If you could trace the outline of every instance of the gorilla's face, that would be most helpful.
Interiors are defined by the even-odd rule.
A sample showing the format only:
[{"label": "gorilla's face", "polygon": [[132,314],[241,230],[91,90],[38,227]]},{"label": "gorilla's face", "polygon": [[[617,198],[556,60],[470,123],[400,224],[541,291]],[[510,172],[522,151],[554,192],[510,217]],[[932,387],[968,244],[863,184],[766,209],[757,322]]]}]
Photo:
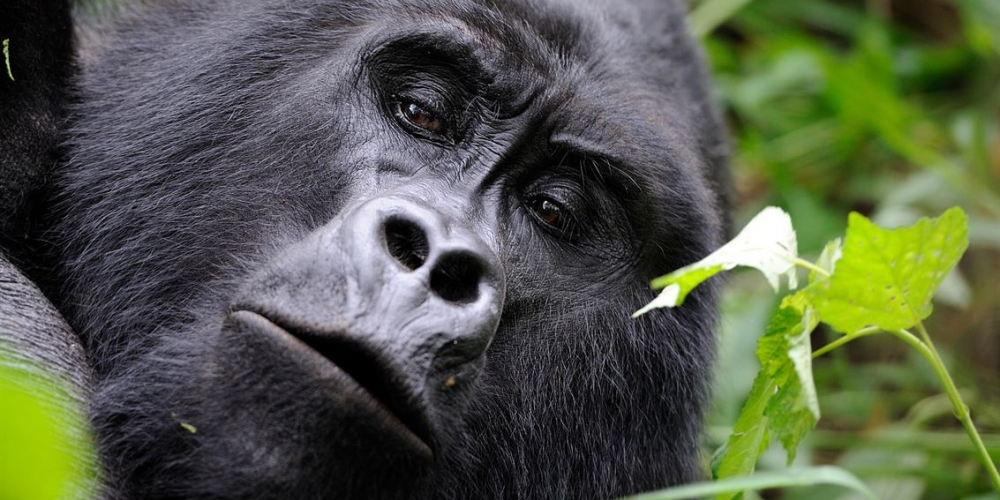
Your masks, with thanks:
[{"label": "gorilla's face", "polygon": [[649,278],[707,253],[719,236],[720,135],[706,101],[700,69],[682,29],[681,12],[659,1],[620,3],[421,1],[406,2],[258,1],[180,2],[126,22],[82,80],[68,167],[62,175],[64,307],[84,339],[101,381],[94,412],[109,479],[125,498],[600,498],[672,484],[697,474],[696,446],[713,342],[712,291],[701,289],[681,308],[630,321],[629,314],[650,299]]}]

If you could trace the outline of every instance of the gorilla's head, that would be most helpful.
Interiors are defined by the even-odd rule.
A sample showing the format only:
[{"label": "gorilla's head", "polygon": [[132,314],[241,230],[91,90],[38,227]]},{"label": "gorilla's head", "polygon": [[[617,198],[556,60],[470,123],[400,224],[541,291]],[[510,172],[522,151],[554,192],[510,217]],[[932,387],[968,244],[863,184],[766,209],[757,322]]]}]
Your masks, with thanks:
[{"label": "gorilla's head", "polygon": [[680,308],[630,320],[629,315],[651,298],[650,278],[703,256],[719,241],[724,152],[698,57],[683,29],[683,12],[666,0],[566,0],[175,0],[130,13],[88,53],[74,111],[69,163],[60,174],[61,304],[83,339],[100,382],[93,413],[114,498],[378,499],[383,498],[603,498],[686,481],[698,474],[697,445],[713,348],[714,296],[702,287]]}]

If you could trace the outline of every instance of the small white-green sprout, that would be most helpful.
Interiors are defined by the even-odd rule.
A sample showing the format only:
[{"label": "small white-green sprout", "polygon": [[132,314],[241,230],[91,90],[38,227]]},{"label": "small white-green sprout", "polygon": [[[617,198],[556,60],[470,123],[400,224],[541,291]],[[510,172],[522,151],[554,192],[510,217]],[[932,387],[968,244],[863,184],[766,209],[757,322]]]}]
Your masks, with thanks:
[{"label": "small white-green sprout", "polygon": [[735,238],[702,260],[654,280],[654,288],[664,288],[653,301],[632,315],[636,317],[656,308],[677,306],[681,304],[689,292],[704,281],[720,272],[732,269],[738,266],[753,267],[762,272],[770,285],[777,291],[780,277],[786,274],[789,288],[797,288],[795,264],[798,258],[796,234],[792,226],[790,216],[778,207],[767,207],[754,217]]}]

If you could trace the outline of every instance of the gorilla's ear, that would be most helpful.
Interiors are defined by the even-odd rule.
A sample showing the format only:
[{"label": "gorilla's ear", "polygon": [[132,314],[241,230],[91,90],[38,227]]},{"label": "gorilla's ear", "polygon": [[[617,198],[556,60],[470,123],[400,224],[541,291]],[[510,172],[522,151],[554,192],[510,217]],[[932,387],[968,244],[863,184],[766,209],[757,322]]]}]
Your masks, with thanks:
[{"label": "gorilla's ear", "polygon": [[25,213],[30,195],[41,187],[47,175],[57,160],[67,98],[67,88],[73,62],[73,36],[69,0],[3,0],[0,4],[0,37],[4,50],[0,58],[0,235],[9,235],[23,229]]}]

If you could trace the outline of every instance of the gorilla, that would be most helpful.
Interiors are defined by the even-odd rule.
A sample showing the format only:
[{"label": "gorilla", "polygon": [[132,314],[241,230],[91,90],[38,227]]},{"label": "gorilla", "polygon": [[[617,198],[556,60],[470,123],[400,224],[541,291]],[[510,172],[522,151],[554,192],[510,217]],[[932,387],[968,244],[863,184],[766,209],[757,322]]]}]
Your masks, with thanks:
[{"label": "gorilla", "polygon": [[[70,96],[47,114],[60,128],[53,155],[45,142],[0,168],[43,169],[32,191],[45,193],[22,218],[31,230],[8,235],[7,256],[37,286],[32,299],[68,324],[58,341],[41,339],[27,327],[0,331],[25,356],[56,365],[81,385],[102,459],[101,499],[604,499],[681,483],[700,477],[699,441],[714,351],[715,286],[700,287],[681,308],[628,318],[653,296],[649,279],[701,257],[718,245],[725,227],[726,147],[700,54],[685,31],[683,7],[672,0],[159,0],[131,5],[96,23],[79,12],[71,79],[46,81]],[[35,1],[13,0],[24,14]],[[36,22],[28,14],[5,23]]]}]

